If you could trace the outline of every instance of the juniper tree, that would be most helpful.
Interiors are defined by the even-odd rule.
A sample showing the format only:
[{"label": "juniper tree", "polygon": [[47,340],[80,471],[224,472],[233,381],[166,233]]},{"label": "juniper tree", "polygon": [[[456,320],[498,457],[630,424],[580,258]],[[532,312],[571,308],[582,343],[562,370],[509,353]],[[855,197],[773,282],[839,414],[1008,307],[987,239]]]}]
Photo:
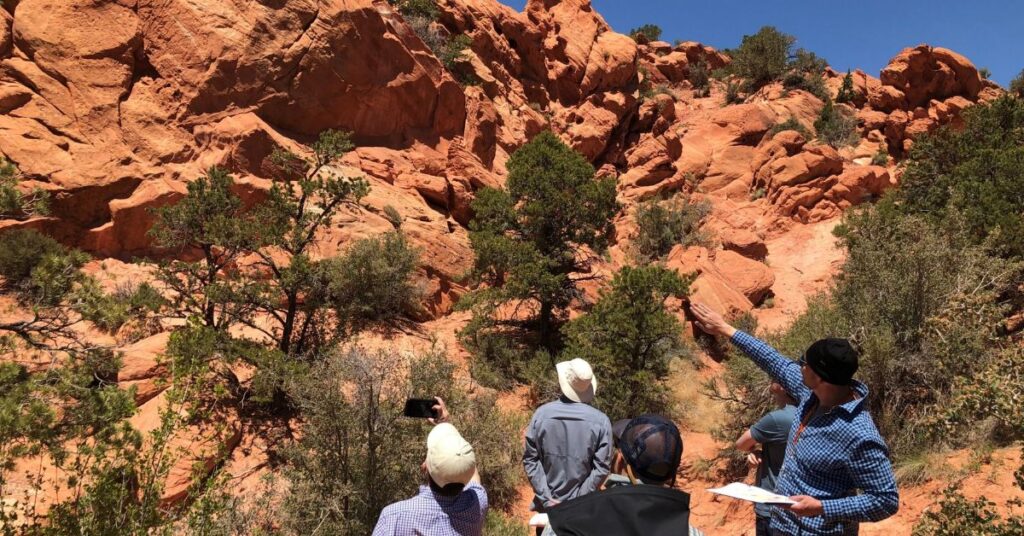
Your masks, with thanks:
[{"label": "juniper tree", "polygon": [[214,166],[202,177],[188,184],[186,196],[176,204],[156,210],[157,219],[150,233],[159,245],[180,255],[198,252],[201,258],[197,261],[173,260],[161,265],[157,276],[172,294],[169,315],[183,318],[197,316],[208,327],[224,330],[245,315],[245,307],[240,307],[236,294],[246,286],[238,269],[230,269],[240,257],[256,247],[258,229],[252,218],[244,213],[242,200],[232,191],[233,179],[225,169]]},{"label": "juniper tree", "polygon": [[842,85],[837,95],[836,100],[837,103],[852,103],[856,96],[854,90],[852,74],[849,70],[847,72],[843,79]]},{"label": "juniper tree", "polygon": [[543,132],[513,154],[508,163],[507,189],[485,188],[479,191],[472,205],[475,215],[470,224],[470,239],[475,255],[472,275],[487,286],[474,292],[461,306],[476,309],[476,316],[496,321],[495,310],[500,303],[536,304],[536,314],[525,324],[539,335],[540,346],[554,353],[560,345],[557,334],[558,317],[578,295],[577,285],[580,281],[594,278],[588,271],[594,256],[606,248],[613,229],[611,219],[618,210],[613,179],[594,179],[594,168],[580,155],[564,144],[552,132]]},{"label": "juniper tree", "polygon": [[254,309],[269,318],[273,327],[269,328],[253,320],[246,320],[247,325],[269,336],[281,352],[287,355],[297,355],[310,350],[317,337],[321,335],[324,304],[317,299],[303,300],[305,296],[315,297],[323,292],[323,281],[319,262],[312,257],[318,232],[331,225],[341,208],[348,204],[355,204],[370,191],[368,183],[360,177],[341,176],[330,166],[353,147],[349,133],[330,130],[324,132],[312,146],[312,155],[305,158],[279,148],[271,156],[276,176],[267,199],[253,210],[253,220],[259,231],[256,253],[259,259],[257,266],[269,273],[269,279],[247,298]]},{"label": "juniper tree", "polygon": [[598,404],[614,419],[645,413],[662,413],[670,411],[670,401],[664,381],[669,371],[669,360],[683,352],[681,325],[676,317],[665,309],[668,298],[685,298],[693,276],[681,277],[677,272],[653,264],[639,268],[623,267],[614,277],[608,289],[604,290],[591,311],[566,325],[567,345],[563,358],[570,359],[578,357],[586,359],[602,371],[601,397]]}]

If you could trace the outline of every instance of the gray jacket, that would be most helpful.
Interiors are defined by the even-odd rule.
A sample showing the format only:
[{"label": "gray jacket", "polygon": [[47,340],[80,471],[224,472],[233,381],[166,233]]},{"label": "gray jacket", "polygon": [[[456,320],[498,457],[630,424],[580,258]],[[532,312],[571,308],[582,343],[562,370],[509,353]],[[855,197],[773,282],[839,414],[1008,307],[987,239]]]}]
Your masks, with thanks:
[{"label": "gray jacket", "polygon": [[609,473],[613,449],[611,423],[606,415],[588,404],[571,402],[564,397],[539,407],[534,414],[526,431],[526,444],[523,459],[524,467],[535,493],[534,510],[544,511],[544,503],[552,499],[563,502],[597,490]]}]

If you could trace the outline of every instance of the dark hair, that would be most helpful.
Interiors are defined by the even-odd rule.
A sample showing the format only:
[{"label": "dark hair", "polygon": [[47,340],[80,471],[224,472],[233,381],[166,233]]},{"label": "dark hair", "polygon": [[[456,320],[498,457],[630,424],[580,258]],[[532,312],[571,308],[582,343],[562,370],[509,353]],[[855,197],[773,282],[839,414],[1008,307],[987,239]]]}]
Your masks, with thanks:
[{"label": "dark hair", "polygon": [[433,492],[439,495],[447,497],[453,497],[459,495],[464,489],[465,485],[461,483],[450,483],[442,487],[435,483],[432,478],[428,475],[428,484]]}]

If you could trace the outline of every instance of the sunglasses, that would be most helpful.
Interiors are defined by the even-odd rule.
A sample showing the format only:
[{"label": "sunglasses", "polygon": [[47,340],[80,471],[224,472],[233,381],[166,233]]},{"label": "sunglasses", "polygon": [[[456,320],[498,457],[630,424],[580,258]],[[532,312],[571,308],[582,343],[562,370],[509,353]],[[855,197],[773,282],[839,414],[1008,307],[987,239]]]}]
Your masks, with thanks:
[{"label": "sunglasses", "polygon": [[807,365],[806,353],[802,353],[797,361],[800,366],[803,367]]}]

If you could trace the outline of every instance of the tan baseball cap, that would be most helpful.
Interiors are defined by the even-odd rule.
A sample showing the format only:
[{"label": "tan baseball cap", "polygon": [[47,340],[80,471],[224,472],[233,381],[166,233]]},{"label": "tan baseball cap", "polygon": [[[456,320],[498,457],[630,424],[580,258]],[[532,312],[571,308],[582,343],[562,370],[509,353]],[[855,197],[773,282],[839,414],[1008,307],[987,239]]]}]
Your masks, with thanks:
[{"label": "tan baseball cap", "polygon": [[561,390],[566,397],[576,402],[590,403],[594,398],[597,387],[597,382],[590,364],[583,359],[577,358],[570,361],[561,362],[556,364],[556,369]]},{"label": "tan baseball cap", "polygon": [[427,436],[427,453],[426,462],[427,470],[432,480],[441,487],[454,483],[467,484],[472,478],[476,471],[476,462],[473,447],[465,440],[454,426],[449,423],[440,423]]}]

